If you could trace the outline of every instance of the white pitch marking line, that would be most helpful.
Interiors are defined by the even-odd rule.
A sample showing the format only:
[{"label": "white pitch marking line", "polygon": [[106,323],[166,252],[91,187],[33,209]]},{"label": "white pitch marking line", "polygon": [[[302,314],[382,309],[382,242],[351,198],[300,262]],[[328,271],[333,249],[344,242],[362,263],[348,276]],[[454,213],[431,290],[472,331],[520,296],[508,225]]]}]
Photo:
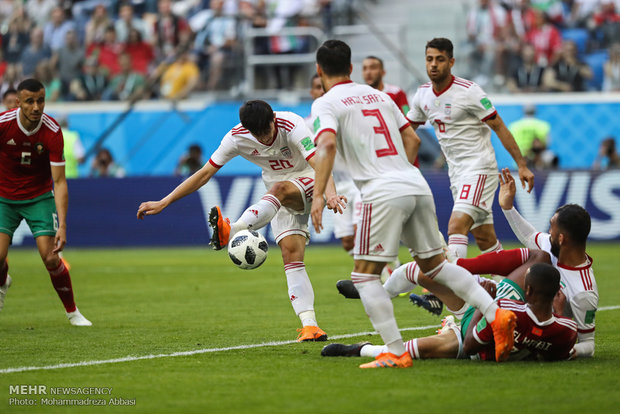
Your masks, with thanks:
[{"label": "white pitch marking line", "polygon": [[[292,340],[287,341],[265,342],[265,343],[242,345],[230,347],[210,348],[187,351],[182,351],[165,354],[155,354],[139,356],[129,356],[118,358],[103,360],[99,360],[85,361],[73,363],[63,363],[54,365],[42,366],[21,367],[1,369],[0,374],[4,374],[40,370],[53,370],[57,369],[99,365],[142,360],[183,356],[190,356],[200,354],[248,349],[272,346],[281,346],[295,343],[298,341]],[[377,333],[372,331],[349,334],[338,335],[330,337],[330,339],[342,339],[360,336],[371,335],[376,335]],[[403,328],[401,331],[413,331],[430,329],[439,327],[436,325],[430,325],[428,326]]]},{"label": "white pitch marking line", "polygon": [[[142,360],[183,356],[188,356],[207,353],[222,352],[226,351],[257,348],[262,347],[287,345],[296,343],[295,339],[287,341],[268,342],[257,344],[242,345],[230,347],[200,349],[189,351],[182,351],[165,354],[155,354],[139,356],[128,356],[120,358],[101,360],[85,361],[74,363],[65,363],[53,365],[34,367],[21,367],[1,369],[0,374],[15,373],[20,372],[40,370],[52,370],[66,368],[109,364]],[[369,335],[376,335],[377,333],[372,331],[332,336],[330,339],[343,339],[360,336]],[[399,331],[413,331],[430,329],[440,327],[437,325],[427,325],[429,326],[403,328]],[[620,305],[599,307],[597,311],[603,311],[620,309]]]}]

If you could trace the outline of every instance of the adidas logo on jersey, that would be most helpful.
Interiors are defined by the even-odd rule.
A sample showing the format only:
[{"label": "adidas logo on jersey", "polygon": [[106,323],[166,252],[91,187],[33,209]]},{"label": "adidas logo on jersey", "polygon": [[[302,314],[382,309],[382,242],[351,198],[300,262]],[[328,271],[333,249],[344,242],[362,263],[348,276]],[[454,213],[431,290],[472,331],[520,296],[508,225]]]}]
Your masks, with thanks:
[{"label": "adidas logo on jersey", "polygon": [[15,143],[14,139],[11,138],[7,143],[7,145],[16,145],[16,141]]},{"label": "adidas logo on jersey", "polygon": [[254,149],[251,154],[253,156],[257,156],[261,154],[255,149]]}]

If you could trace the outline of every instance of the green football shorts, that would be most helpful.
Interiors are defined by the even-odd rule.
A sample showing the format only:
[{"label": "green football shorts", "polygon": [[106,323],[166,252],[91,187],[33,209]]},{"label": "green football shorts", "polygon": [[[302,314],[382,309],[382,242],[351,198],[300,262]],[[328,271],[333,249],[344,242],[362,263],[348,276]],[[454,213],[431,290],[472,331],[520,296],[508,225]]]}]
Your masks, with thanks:
[{"label": "green football shorts", "polygon": [[7,234],[12,238],[15,231],[23,219],[25,219],[34,237],[45,236],[55,236],[58,228],[58,220],[53,192],[49,192],[29,200],[11,200],[0,198],[0,232]]}]

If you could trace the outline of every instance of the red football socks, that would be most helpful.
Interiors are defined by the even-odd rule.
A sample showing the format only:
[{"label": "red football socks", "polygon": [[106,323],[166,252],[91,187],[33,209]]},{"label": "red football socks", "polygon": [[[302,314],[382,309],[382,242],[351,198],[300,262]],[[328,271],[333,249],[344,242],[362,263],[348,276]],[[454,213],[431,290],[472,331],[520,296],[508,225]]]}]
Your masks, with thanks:
[{"label": "red football socks", "polygon": [[67,269],[62,260],[60,262],[57,268],[47,269],[50,275],[52,283],[67,312],[72,312],[76,310],[71,281],[68,269]]},{"label": "red football socks", "polygon": [[504,250],[491,252],[483,254],[474,258],[458,259],[456,264],[468,270],[473,274],[494,274],[504,276],[508,275],[519,266],[526,262],[529,256],[529,250],[526,248],[518,248],[520,249]]}]

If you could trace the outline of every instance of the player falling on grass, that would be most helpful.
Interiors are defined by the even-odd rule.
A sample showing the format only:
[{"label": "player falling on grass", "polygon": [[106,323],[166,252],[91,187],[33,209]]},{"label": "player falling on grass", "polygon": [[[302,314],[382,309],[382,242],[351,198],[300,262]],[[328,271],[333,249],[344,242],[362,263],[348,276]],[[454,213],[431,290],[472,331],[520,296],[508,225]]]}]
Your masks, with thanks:
[{"label": "player falling on grass", "polygon": [[63,138],[61,128],[53,118],[44,113],[45,101],[45,89],[42,83],[35,79],[26,79],[19,84],[17,90],[18,95],[17,108],[0,114],[0,311],[4,304],[7,289],[11,286],[12,280],[8,273],[7,253],[14,233],[21,221],[25,219],[35,239],[41,258],[50,275],[52,283],[65,308],[70,324],[78,326],[89,326],[93,324],[80,313],[75,304],[71,280],[69,271],[59,256],[66,243],[68,194],[63,153]]},{"label": "player falling on grass", "polygon": [[[262,176],[267,192],[257,203],[247,208],[238,220],[231,224],[228,218],[224,218],[218,205],[212,208],[209,217],[209,223],[213,228],[212,245],[217,250],[224,248],[236,232],[245,229],[260,229],[271,222],[276,241],[281,249],[291,303],[302,324],[297,341],[326,341],[327,334],[318,327],[314,309],[314,292],[304,264],[305,245],[309,239],[308,222],[314,184],[315,148],[309,131],[302,117],[290,112],[274,112],[267,102],[254,100],[243,104],[239,112],[241,122],[226,134],[219,147],[203,167],[187,179],[160,201],[143,202],[139,207],[137,215],[140,220],[146,215],[158,214],[171,203],[198,190],[227,162],[239,155],[262,168]],[[324,193],[328,208],[340,213],[347,200],[337,195],[332,181]],[[323,203],[323,192],[319,197]]]},{"label": "player falling on grass", "polygon": [[[351,81],[351,50],[347,44],[338,40],[327,40],[317,51],[317,71],[327,92],[313,103],[312,112],[317,128],[315,139],[317,145],[315,194],[322,195],[329,181],[336,153],[340,153],[362,196],[362,221],[356,235],[353,271],[350,276],[356,286],[365,309],[374,327],[380,334],[388,349],[374,361],[360,366],[361,368],[408,367],[412,365],[412,358],[406,350],[395,320],[391,301],[380,281],[380,273],[385,264],[397,258],[400,238],[412,250],[421,268],[432,278],[451,287],[458,295],[482,310],[493,327],[498,360],[505,360],[512,347],[515,316],[512,312],[499,309],[488,294],[467,271],[446,261],[438,228],[433,198],[429,187],[420,172],[412,163],[416,156],[420,140],[409,123],[389,96],[367,85],[356,84]],[[322,200],[314,196],[311,212],[314,227],[318,233],[322,227]]]},{"label": "player falling on grass", "polygon": [[[516,191],[515,181],[508,169],[503,169],[500,179],[499,204],[516,236],[526,248],[486,253],[474,258],[458,259],[455,263],[475,274],[486,274],[511,275],[510,280],[524,273],[524,269],[535,263],[549,263],[558,269],[561,276],[561,289],[554,306],[555,312],[574,319],[578,327],[578,342],[575,346],[571,357],[590,357],[594,355],[595,315],[598,305],[598,290],[592,267],[592,258],[586,254],[586,245],[591,226],[590,216],[584,208],[575,204],[567,204],[558,208],[550,221],[549,233],[540,233],[518,213],[513,204]],[[384,286],[389,295],[393,297],[404,291],[410,291],[420,279],[419,271],[415,263],[408,263],[395,271]],[[497,287],[498,295],[504,297],[514,295],[517,290],[508,280],[503,280]],[[459,318],[465,309],[462,303],[445,303]],[[422,280],[421,285],[436,293],[434,287],[427,287]]]},{"label": "player falling on grass", "polygon": [[533,189],[534,178],[514,139],[484,91],[476,83],[452,75],[451,70],[455,62],[452,43],[448,38],[434,38],[426,44],[426,69],[430,81],[420,86],[413,99],[411,108],[407,115],[415,129],[429,120],[432,124],[448,166],[454,205],[448,226],[448,247],[458,257],[467,258],[468,233],[472,233],[481,252],[501,250],[501,245],[497,239],[493,225],[492,204],[498,184],[498,170],[494,150],[491,144],[491,129],[495,131],[501,142],[517,164],[521,183],[529,192]]},{"label": "player falling on grass", "polygon": [[[498,305],[502,308],[511,310],[517,317],[514,345],[509,360],[524,360],[557,361],[570,359],[577,337],[577,325],[573,320],[553,314],[553,304],[555,295],[560,289],[561,279],[559,271],[549,264],[538,263],[531,266],[524,266],[525,271],[505,279],[501,283],[511,279],[514,292],[519,293],[511,298],[498,298]],[[445,319],[439,334],[410,340],[405,345],[413,359],[446,358],[464,358],[468,356],[474,356],[483,360],[494,360],[493,338],[491,329],[484,318],[473,319],[474,314],[473,309],[463,319],[460,325],[456,324],[451,316]],[[322,350],[322,356],[356,356],[373,357],[385,351],[385,346],[378,346],[364,342],[352,345],[330,344]],[[451,300],[440,294],[447,303]]]},{"label": "player falling on grass", "polygon": [[[344,160],[337,154],[334,162],[333,175],[333,179],[338,192],[346,197],[347,201],[347,205],[342,214],[336,215],[333,220],[334,226],[334,236],[341,241],[342,247],[349,255],[353,255],[353,251],[355,239],[355,234],[360,221],[361,205],[360,194],[344,164]],[[316,73],[312,78],[311,83],[310,95],[314,101],[324,94],[324,90],[319,76]],[[314,131],[314,119],[310,115],[306,120],[307,124],[311,131]]]}]

